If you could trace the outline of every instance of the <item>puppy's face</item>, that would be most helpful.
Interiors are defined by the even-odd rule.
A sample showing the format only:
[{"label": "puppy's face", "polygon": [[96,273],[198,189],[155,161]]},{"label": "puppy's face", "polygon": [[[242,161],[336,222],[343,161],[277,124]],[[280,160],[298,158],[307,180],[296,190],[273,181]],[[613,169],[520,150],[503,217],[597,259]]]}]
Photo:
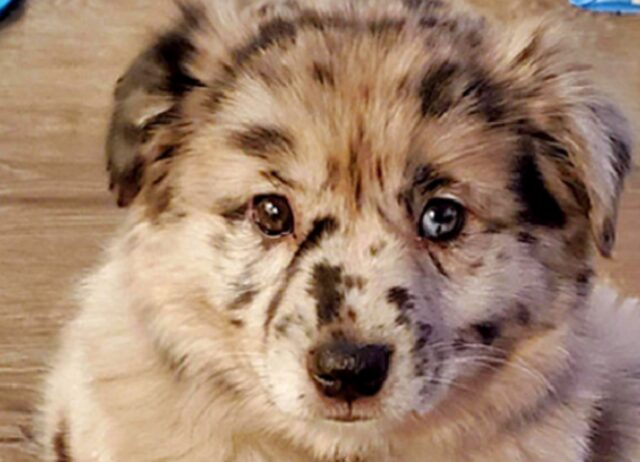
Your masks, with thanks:
[{"label": "puppy's face", "polygon": [[501,399],[512,402],[545,391],[548,375],[564,361],[562,344],[590,288],[592,243],[605,253],[611,250],[617,197],[630,157],[621,116],[593,91],[579,70],[564,63],[554,42],[536,28],[501,39],[479,22],[456,16],[432,2],[393,2],[350,9],[318,11],[294,5],[281,9],[260,8],[252,14],[185,9],[183,22],[142,56],[120,83],[109,146],[112,181],[123,205],[134,200],[135,225],[128,236],[132,289],[151,340],[168,366],[183,380],[201,380],[225,391],[225,397],[301,422],[339,427],[342,435],[360,425],[381,426],[429,416],[462,400],[475,410]]}]

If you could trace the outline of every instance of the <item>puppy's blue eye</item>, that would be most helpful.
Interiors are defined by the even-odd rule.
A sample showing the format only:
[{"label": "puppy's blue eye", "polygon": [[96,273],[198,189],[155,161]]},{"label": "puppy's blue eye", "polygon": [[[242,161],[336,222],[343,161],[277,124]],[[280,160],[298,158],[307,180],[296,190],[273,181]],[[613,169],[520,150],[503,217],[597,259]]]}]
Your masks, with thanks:
[{"label": "puppy's blue eye", "polygon": [[420,237],[434,241],[446,241],[456,238],[461,232],[465,223],[465,209],[461,204],[452,199],[442,198],[432,198],[426,205],[422,213],[419,225],[419,233]]}]

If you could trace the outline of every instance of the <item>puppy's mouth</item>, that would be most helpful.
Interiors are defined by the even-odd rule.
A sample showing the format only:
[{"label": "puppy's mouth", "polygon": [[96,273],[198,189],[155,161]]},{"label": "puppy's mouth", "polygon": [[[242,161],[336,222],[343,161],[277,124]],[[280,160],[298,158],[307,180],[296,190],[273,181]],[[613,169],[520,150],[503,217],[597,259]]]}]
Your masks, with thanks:
[{"label": "puppy's mouth", "polygon": [[325,420],[342,424],[351,424],[369,422],[376,420],[379,416],[375,415],[374,414],[371,409],[367,409],[355,404],[346,404],[348,405],[342,406],[338,409],[325,410],[322,412],[320,417]]},{"label": "puppy's mouth", "polygon": [[351,423],[368,422],[374,420],[372,417],[354,415],[350,413],[346,414],[327,417],[327,420],[333,421],[335,422],[348,424]]}]

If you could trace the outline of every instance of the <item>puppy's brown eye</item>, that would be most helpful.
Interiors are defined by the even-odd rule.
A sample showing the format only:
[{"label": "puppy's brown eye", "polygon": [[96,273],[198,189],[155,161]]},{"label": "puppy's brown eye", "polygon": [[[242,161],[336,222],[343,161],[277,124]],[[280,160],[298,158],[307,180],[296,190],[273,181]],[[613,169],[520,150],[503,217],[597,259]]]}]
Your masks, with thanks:
[{"label": "puppy's brown eye", "polygon": [[262,233],[270,237],[278,237],[293,233],[294,222],[293,213],[287,199],[281,196],[275,195],[262,195],[254,197],[252,207],[253,210],[252,215],[254,221]]},{"label": "puppy's brown eye", "polygon": [[452,199],[442,198],[434,198],[429,201],[425,207],[422,214],[419,225],[419,233],[422,238],[434,241],[444,241],[456,238],[461,232],[465,223],[465,209],[461,204]]}]

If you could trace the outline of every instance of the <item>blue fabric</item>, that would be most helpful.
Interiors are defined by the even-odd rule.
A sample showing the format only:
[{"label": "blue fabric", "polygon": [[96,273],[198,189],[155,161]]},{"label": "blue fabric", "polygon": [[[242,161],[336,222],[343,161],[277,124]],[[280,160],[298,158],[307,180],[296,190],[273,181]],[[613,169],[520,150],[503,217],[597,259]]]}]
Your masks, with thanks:
[{"label": "blue fabric", "polygon": [[12,2],[13,4],[13,0],[0,0],[0,13],[2,13]]},{"label": "blue fabric", "polygon": [[569,0],[574,5],[588,10],[595,11],[617,13],[640,13],[640,0]]},{"label": "blue fabric", "polygon": [[21,0],[0,0],[0,20],[3,20],[11,14],[17,7]]}]

